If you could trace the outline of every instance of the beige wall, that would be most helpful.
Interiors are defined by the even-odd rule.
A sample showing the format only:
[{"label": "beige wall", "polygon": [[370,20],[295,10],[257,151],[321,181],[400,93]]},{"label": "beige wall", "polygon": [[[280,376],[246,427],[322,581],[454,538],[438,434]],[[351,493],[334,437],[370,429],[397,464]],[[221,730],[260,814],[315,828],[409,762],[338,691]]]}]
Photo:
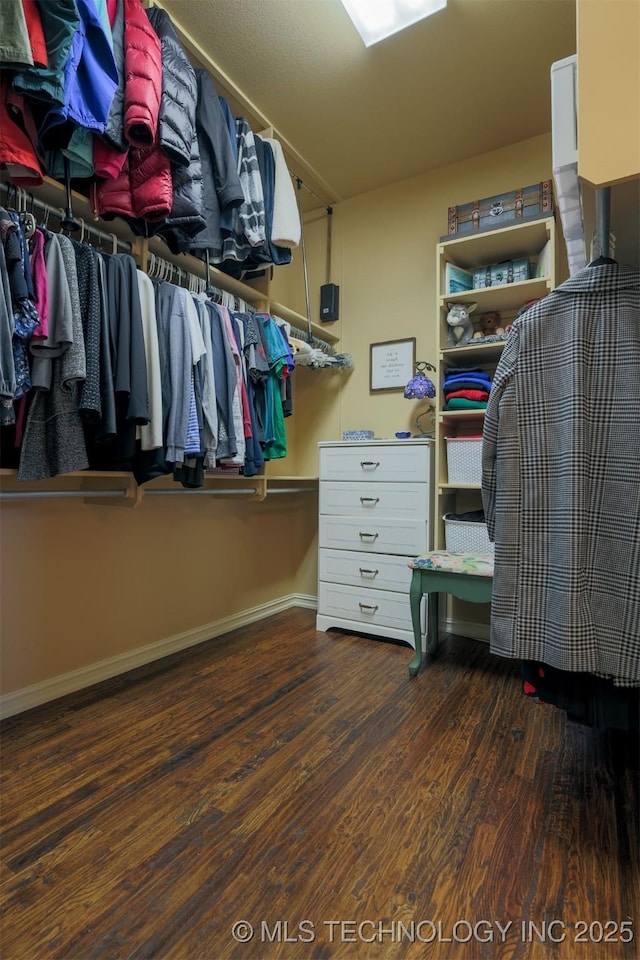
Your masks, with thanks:
[{"label": "beige wall", "polygon": [[[1,692],[7,694],[295,593],[316,594],[316,494],[270,497],[265,503],[197,497],[148,497],[135,509],[101,507],[71,500],[1,505]],[[418,405],[397,394],[369,395],[369,345],[373,342],[416,336],[418,358],[436,362],[434,317],[435,245],[446,229],[448,206],[536,182],[550,176],[550,137],[541,137],[350,200],[334,208],[332,281],[340,286],[342,320],[327,327],[342,337],[338,348],[353,355],[356,367],[351,373],[300,369],[295,373],[294,416],[287,424],[292,455],[268,471],[288,475],[317,474],[317,441],[339,439],[343,429],[367,427],[381,438],[411,427]],[[323,218],[306,227],[313,318],[318,318],[319,286],[326,281],[326,224]],[[295,262],[277,277],[275,298],[304,312],[304,288],[298,250]]]},{"label": "beige wall", "polygon": [[16,690],[205,625],[297,590],[298,568],[308,552],[289,498],[282,494],[263,503],[195,497],[148,497],[135,509],[96,506],[76,501],[42,501],[2,506],[2,610],[2,693]]}]

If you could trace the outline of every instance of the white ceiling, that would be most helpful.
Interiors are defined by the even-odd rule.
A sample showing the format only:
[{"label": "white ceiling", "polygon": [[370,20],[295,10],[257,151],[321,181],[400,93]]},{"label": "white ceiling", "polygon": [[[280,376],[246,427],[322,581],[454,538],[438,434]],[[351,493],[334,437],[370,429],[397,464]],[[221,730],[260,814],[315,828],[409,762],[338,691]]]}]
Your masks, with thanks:
[{"label": "white ceiling", "polygon": [[373,47],[365,48],[340,0],[162,0],[162,5],[264,117],[272,123],[278,135],[306,162],[292,170],[331,203],[550,131],[550,67],[553,62],[575,52],[576,0],[450,0],[446,9]]}]

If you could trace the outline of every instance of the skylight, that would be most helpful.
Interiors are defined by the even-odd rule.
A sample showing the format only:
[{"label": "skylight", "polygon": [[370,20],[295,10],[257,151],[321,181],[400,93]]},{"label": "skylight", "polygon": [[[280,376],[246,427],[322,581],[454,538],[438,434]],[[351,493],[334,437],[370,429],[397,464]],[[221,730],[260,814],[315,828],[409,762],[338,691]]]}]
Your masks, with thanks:
[{"label": "skylight", "polygon": [[408,27],[446,7],[447,0],[341,0],[366,46],[368,47]]}]

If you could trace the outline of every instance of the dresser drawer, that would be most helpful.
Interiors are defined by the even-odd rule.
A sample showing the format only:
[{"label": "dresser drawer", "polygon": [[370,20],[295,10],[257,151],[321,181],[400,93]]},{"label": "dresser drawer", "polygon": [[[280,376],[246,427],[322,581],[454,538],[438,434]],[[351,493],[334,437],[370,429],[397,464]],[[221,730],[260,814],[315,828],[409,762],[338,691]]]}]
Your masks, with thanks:
[{"label": "dresser drawer", "polygon": [[407,556],[377,555],[348,551],[321,549],[319,553],[319,580],[344,585],[360,586],[364,588],[403,592],[408,595],[412,572],[407,565],[411,557]]},{"label": "dresser drawer", "polygon": [[365,633],[368,626],[386,627],[393,631],[412,631],[410,606],[408,593],[399,593],[326,583],[320,582],[319,587],[318,612],[326,617],[360,623]]},{"label": "dresser drawer", "polygon": [[428,522],[424,521],[395,520],[386,518],[378,519],[371,517],[360,519],[349,517],[322,515],[319,521],[319,547],[374,553],[391,554],[415,557],[426,552],[428,548]]},{"label": "dresser drawer", "polygon": [[320,476],[322,480],[364,480],[378,482],[390,481],[397,482],[417,482],[428,483],[430,474],[429,468],[430,445],[424,443],[412,445],[409,441],[405,447],[398,443],[394,445],[357,443],[324,447],[320,447]]},{"label": "dresser drawer", "polygon": [[322,481],[320,483],[320,513],[330,515],[350,515],[357,518],[384,517],[426,521],[428,517],[428,487],[426,483],[397,483],[383,482],[375,483],[364,479],[353,482],[343,481]]}]

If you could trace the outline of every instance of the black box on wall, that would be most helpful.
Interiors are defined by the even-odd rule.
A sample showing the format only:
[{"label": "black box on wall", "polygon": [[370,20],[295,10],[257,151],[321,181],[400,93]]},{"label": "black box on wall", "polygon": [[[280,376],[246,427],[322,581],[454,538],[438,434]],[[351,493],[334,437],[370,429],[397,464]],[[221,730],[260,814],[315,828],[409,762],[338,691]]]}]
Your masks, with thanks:
[{"label": "black box on wall", "polygon": [[328,283],[321,286],[320,291],[320,319],[324,322],[335,321],[339,319],[339,287],[334,284]]}]

